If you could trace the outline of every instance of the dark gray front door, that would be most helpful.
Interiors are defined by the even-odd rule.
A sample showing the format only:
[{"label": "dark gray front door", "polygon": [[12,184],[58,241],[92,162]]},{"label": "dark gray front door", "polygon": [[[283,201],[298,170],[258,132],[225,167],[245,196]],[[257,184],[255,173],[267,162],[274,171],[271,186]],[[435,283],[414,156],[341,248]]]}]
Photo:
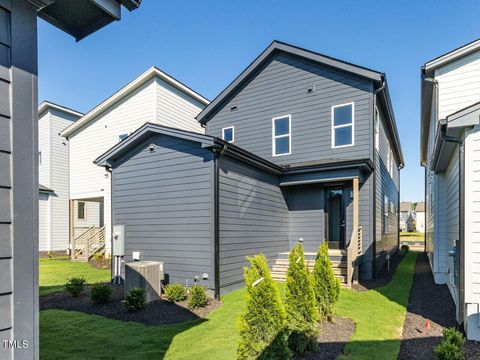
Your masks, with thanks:
[{"label": "dark gray front door", "polygon": [[344,189],[341,187],[332,187],[330,188],[326,188],[325,193],[325,198],[326,202],[325,206],[326,222],[326,234],[327,240],[331,249],[344,249],[345,245],[345,212]]}]

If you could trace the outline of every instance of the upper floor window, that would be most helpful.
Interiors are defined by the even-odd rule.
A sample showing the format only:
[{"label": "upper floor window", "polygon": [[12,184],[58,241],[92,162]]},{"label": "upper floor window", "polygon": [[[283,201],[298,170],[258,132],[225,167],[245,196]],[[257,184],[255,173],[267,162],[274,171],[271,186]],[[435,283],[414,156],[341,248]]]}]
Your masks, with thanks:
[{"label": "upper floor window", "polygon": [[222,131],[222,139],[228,142],[234,142],[234,128],[232,125],[231,127],[223,128]]},{"label": "upper floor window", "polygon": [[354,103],[349,103],[340,105],[332,106],[332,148],[337,148],[350,146],[354,145]]},{"label": "upper floor window", "polygon": [[81,201],[79,201],[77,205],[77,219],[84,220],[85,218],[86,211],[85,206],[85,202]]},{"label": "upper floor window", "polygon": [[285,115],[287,116],[277,117],[272,119],[272,152],[273,156],[287,155],[291,154],[291,115]]},{"label": "upper floor window", "polygon": [[375,108],[375,116],[374,120],[375,134],[375,147],[378,152],[379,150],[379,139],[380,115],[378,109],[379,108]]},{"label": "upper floor window", "polygon": [[124,134],[119,135],[119,141],[123,141],[125,139],[130,135],[126,133]]},{"label": "upper floor window", "polygon": [[38,153],[38,162],[40,166],[42,163],[42,153],[40,150]]}]

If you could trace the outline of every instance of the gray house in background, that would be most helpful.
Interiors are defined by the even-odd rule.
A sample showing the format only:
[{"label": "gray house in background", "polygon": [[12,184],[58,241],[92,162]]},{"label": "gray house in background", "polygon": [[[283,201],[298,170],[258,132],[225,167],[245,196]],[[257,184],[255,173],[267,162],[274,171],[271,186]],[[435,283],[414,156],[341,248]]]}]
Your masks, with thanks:
[{"label": "gray house in background", "polygon": [[263,252],[273,267],[272,275],[280,281],[285,275],[285,257],[294,244],[303,240],[307,256],[314,256],[322,241],[328,241],[337,276],[347,285],[351,284],[358,269],[361,278],[370,279],[384,265],[386,255],[398,249],[399,172],[404,162],[386,81],[384,74],[289,45],[275,41],[210,104],[196,117],[206,128],[206,136],[147,123],[97,159],[96,163],[112,172],[112,199],[113,225],[125,225],[125,262],[132,261],[132,252],[140,252],[142,260],[163,260],[170,283],[206,277],[206,283],[217,295],[242,286],[245,257]]},{"label": "gray house in background", "polygon": [[66,1],[44,0],[0,0],[0,218],[0,359],[35,359],[39,358],[38,345],[38,203],[39,199],[38,162],[37,78],[37,15],[80,40],[111,22],[121,18],[121,3],[131,10],[139,6],[140,1],[128,0],[117,1],[113,0],[86,0]]}]

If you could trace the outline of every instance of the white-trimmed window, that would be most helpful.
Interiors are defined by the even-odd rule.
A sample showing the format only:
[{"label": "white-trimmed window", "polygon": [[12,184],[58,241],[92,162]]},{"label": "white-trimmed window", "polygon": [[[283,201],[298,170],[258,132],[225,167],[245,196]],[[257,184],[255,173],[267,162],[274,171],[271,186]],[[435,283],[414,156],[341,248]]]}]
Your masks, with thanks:
[{"label": "white-trimmed window", "polygon": [[380,116],[377,106],[375,109],[375,117],[374,121],[375,131],[375,147],[378,152],[379,150],[379,138]]},{"label": "white-trimmed window", "polygon": [[354,102],[350,103],[332,106],[332,148],[337,148],[346,147],[354,145]]},{"label": "white-trimmed window", "polygon": [[287,155],[291,154],[291,115],[284,115],[286,116],[277,117],[272,119],[272,155],[275,156]]},{"label": "white-trimmed window", "polygon": [[386,194],[384,197],[384,217],[383,228],[383,232],[384,234],[388,234],[388,230],[389,214],[389,200]]},{"label": "white-trimmed window", "polygon": [[222,129],[222,139],[230,143],[233,143],[234,141],[234,126],[230,126],[232,127],[227,127]]},{"label": "white-trimmed window", "polygon": [[81,220],[85,220],[86,216],[86,203],[82,201],[79,201],[77,204],[77,219]]},{"label": "white-trimmed window", "polygon": [[390,145],[387,141],[387,149],[386,153],[387,157],[387,162],[386,167],[387,165],[387,171],[389,172],[390,176],[392,175],[391,170],[392,157],[390,156],[392,155]]}]

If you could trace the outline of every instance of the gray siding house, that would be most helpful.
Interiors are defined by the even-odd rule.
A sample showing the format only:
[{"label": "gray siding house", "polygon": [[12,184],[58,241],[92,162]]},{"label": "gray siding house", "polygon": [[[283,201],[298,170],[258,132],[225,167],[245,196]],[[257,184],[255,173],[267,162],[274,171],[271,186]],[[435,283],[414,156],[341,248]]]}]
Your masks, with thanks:
[{"label": "gray siding house", "polygon": [[96,163],[112,172],[113,225],[126,225],[126,261],[132,261],[132,253],[139,250],[142,259],[164,261],[169,282],[184,282],[209,275],[206,284],[218,294],[242,286],[246,256],[263,252],[271,263],[273,276],[280,281],[285,277],[285,258],[291,246],[303,240],[307,256],[313,257],[322,241],[328,241],[337,276],[348,286],[358,276],[369,279],[384,265],[386,255],[398,249],[399,170],[403,167],[403,157],[384,74],[275,41],[208,106],[197,116],[198,121],[206,127],[206,136],[148,123],[97,159]]}]

